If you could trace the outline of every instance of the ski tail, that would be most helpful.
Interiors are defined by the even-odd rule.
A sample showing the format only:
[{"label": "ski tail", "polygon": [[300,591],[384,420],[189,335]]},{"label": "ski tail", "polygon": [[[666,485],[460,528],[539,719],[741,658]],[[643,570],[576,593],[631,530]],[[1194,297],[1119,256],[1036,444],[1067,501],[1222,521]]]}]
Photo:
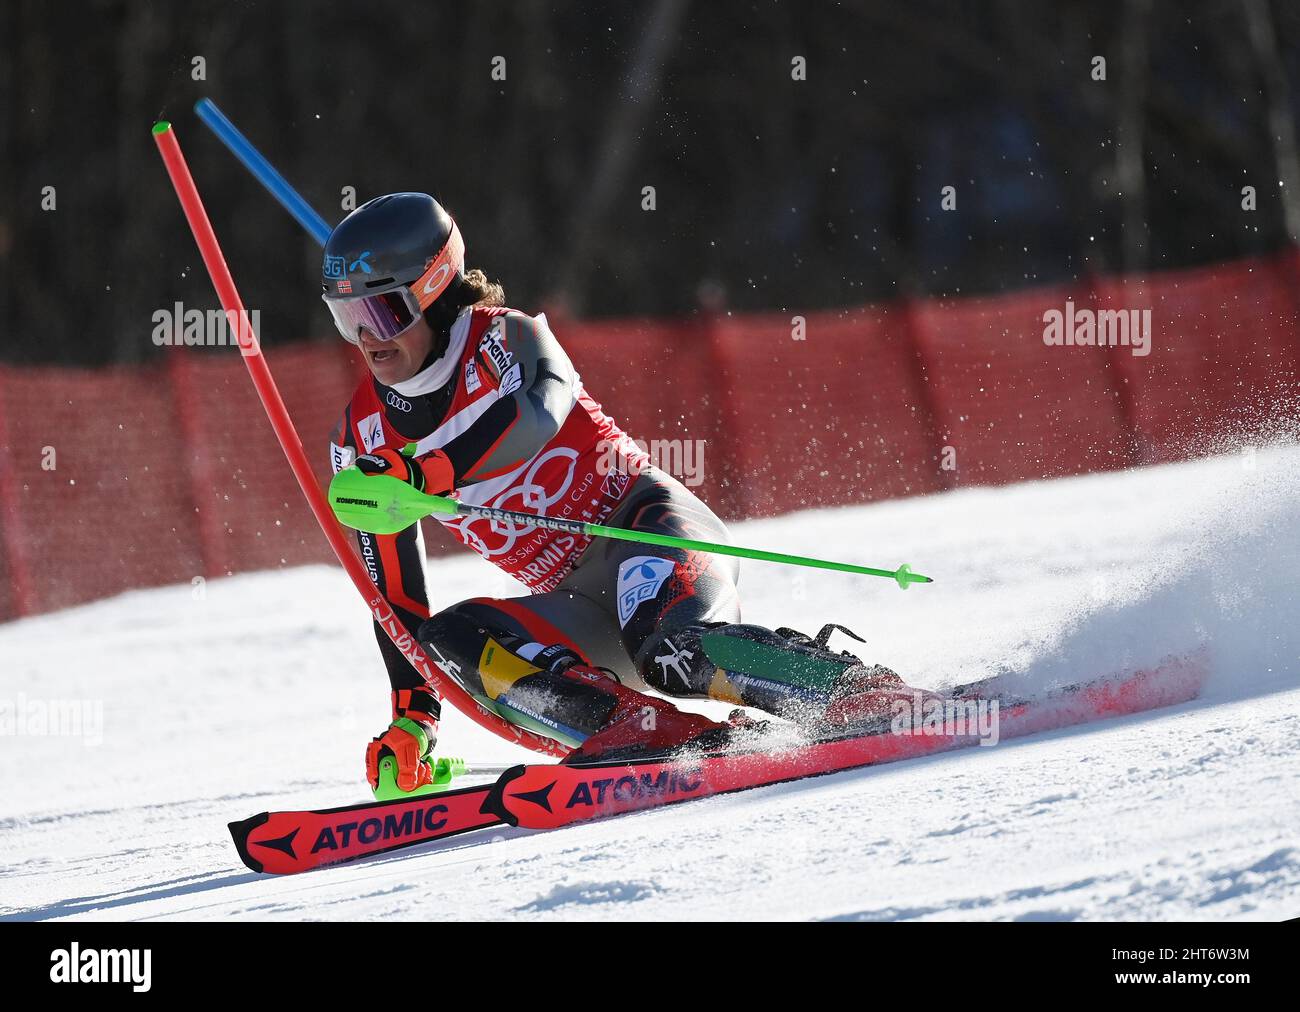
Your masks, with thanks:
[{"label": "ski tail", "polygon": [[240,858],[247,867],[257,873],[290,874],[330,864],[342,863],[499,824],[499,818],[483,806],[492,785],[483,785],[387,802],[374,802],[318,811],[261,813],[228,826]]}]

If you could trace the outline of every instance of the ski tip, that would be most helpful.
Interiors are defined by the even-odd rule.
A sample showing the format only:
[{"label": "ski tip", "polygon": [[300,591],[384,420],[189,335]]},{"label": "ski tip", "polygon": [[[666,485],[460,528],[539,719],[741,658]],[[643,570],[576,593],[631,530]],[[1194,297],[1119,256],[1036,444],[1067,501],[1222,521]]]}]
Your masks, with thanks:
[{"label": "ski tip", "polygon": [[263,864],[250,854],[248,843],[250,832],[269,821],[269,813],[264,812],[247,819],[228,823],[228,827],[237,851],[244,864],[252,871],[260,874],[265,870]]}]

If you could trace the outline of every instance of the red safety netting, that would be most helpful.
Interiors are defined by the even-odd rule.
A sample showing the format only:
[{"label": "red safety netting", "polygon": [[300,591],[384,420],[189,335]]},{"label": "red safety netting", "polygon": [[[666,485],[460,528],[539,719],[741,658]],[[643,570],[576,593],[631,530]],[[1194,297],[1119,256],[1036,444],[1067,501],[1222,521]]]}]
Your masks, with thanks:
[{"label": "red safety netting", "polygon": [[1300,253],[1269,259],[1254,259],[1173,274],[1106,279],[1098,283],[1099,302],[1110,307],[1151,310],[1151,353],[1139,357],[1120,347],[1112,352],[1129,404],[1132,428],[1142,462],[1173,460],[1215,452],[1227,437],[1270,433],[1295,415],[1300,356],[1297,327],[1300,310]]},{"label": "red safety netting", "polygon": [[727,420],[728,405],[712,324],[706,320],[671,321],[638,319],[611,321],[549,321],[573,360],[587,390],[631,437],[651,448],[654,440],[703,441],[703,484],[691,488],[724,515],[738,515],[742,485],[730,444],[735,429]]},{"label": "red safety netting", "polygon": [[[791,313],[749,314],[687,320],[550,321],[592,394],[635,439],[660,443],[660,462],[699,484],[692,489],[728,519],[922,493],[956,485],[1045,478],[1214,452],[1228,435],[1266,434],[1294,416],[1300,368],[1300,254],[1287,254],[1147,277],[1111,278],[980,299],[912,301],[809,314],[800,326]],[[331,559],[233,347],[223,354],[172,347],[159,365],[127,369],[0,368],[0,619],[63,607],[127,589]],[[333,341],[271,347],[267,357],[320,480],[328,480],[327,439],[362,372],[351,348]],[[1151,310],[1151,353],[1134,356],[1132,347],[1057,347],[1044,343],[1044,314],[1068,303],[1077,311]],[[430,551],[446,551],[454,544],[436,524],[426,525]]]},{"label": "red safety netting", "polygon": [[138,586],[188,581],[204,574],[195,515],[194,481],[172,391],[161,366],[131,370],[5,369],[0,377],[0,404],[7,441],[3,453],[4,513],[2,538],[7,570],[27,574],[11,591],[16,613],[51,610]]},{"label": "red safety netting", "polygon": [[793,509],[918,494],[939,489],[941,478],[933,437],[933,419],[921,382],[920,361],[896,307],[868,307],[802,316],[742,315],[720,322],[715,339],[722,361],[740,503],[741,516],[775,515]]},{"label": "red safety netting", "polygon": [[1063,288],[1043,288],[996,297],[920,302],[913,304],[914,332],[924,365],[925,384],[933,394],[940,441],[955,469],[951,472],[958,483],[1000,483],[1061,476],[1133,464],[1130,436],[1108,351],[1092,347],[1050,346],[1044,342],[1045,314],[1054,308],[1065,313],[1068,301],[1085,308],[1092,303],[1088,293]]}]

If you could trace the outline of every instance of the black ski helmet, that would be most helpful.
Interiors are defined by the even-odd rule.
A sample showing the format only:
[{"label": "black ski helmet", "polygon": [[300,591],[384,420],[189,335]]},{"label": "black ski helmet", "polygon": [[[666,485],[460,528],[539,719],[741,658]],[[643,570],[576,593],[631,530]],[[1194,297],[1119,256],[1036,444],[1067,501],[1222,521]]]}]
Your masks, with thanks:
[{"label": "black ski helmet", "polygon": [[434,198],[426,193],[400,192],[373,198],[354,210],[333,229],[326,243],[322,265],[322,289],[327,302],[382,294],[404,287],[410,288],[427,318],[433,305],[464,282],[464,243],[454,220]]}]

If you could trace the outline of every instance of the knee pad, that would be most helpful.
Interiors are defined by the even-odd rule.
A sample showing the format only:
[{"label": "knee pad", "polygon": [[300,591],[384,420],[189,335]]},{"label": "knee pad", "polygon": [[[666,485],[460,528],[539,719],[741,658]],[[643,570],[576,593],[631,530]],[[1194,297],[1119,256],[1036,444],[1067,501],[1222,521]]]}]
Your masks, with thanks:
[{"label": "knee pad", "polygon": [[475,615],[460,606],[454,606],[424,621],[418,631],[418,638],[435,659],[457,665],[453,675],[469,692],[494,701],[520,679],[544,671],[561,671],[575,664],[586,664],[586,659],[565,644],[543,644],[523,636],[501,623],[491,622],[491,615]]},{"label": "knee pad", "polygon": [[451,608],[432,616],[421,624],[417,632],[417,639],[432,661],[445,670],[468,692],[481,698],[485,695],[483,685],[478,673],[478,662],[485,640],[480,624]]}]

